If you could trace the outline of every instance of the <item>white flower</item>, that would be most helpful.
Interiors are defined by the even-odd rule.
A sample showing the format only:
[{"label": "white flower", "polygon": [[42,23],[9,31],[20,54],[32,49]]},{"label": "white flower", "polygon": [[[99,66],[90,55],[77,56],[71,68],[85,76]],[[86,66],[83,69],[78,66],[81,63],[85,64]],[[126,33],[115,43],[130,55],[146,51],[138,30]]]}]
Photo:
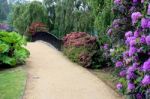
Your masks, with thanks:
[{"label": "white flower", "polygon": [[113,53],[115,50],[116,49],[110,49],[110,53]]}]

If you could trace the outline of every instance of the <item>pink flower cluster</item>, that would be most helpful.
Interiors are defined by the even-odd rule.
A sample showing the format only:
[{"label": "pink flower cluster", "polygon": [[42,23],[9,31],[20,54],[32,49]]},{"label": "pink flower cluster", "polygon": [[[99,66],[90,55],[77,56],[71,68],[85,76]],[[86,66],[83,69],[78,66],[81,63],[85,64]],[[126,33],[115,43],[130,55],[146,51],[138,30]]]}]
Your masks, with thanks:
[{"label": "pink flower cluster", "polygon": [[142,16],[143,15],[139,12],[134,12],[134,14],[133,12],[131,16],[132,20],[132,21],[133,26],[136,22],[137,24],[137,22]]},{"label": "pink flower cluster", "polygon": [[72,46],[78,47],[81,46],[86,46],[92,44],[96,42],[96,37],[90,35],[84,32],[73,32],[68,34],[63,38],[64,44],[65,47]]}]

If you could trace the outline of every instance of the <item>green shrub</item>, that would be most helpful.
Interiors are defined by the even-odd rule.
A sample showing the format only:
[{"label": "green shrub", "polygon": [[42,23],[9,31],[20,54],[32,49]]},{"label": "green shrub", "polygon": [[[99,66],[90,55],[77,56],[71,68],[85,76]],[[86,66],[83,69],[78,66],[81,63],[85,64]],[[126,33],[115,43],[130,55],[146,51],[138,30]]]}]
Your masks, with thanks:
[{"label": "green shrub", "polygon": [[73,32],[71,33],[66,35],[63,40],[64,40],[64,47],[63,51],[66,56],[72,61],[81,65],[84,67],[89,68],[99,68],[103,66],[105,66],[107,66],[103,64],[105,63],[105,58],[103,57],[103,53],[101,49],[100,49],[98,44],[97,41],[96,37],[90,35],[84,32]]},{"label": "green shrub", "polygon": [[85,52],[86,54],[87,50],[87,49],[83,47],[77,47],[71,46],[66,48],[65,49],[65,46],[63,50],[65,55],[68,56],[69,59],[74,62],[78,63],[79,62],[79,58],[78,57],[81,52]]},{"label": "green shrub", "polygon": [[[97,50],[96,52],[96,48],[94,51],[94,49],[83,46],[78,47],[72,46],[66,48],[64,47],[63,51],[66,56],[72,61],[81,65],[84,67],[91,68],[99,68],[100,66],[101,65],[97,63],[99,62],[95,62],[93,61],[94,57],[94,55],[96,55]],[[99,60],[99,59],[94,58],[97,60],[95,61]]]},{"label": "green shrub", "polygon": [[0,31],[0,64],[6,64],[10,66],[17,66],[15,65],[24,63],[26,58],[28,58],[29,54],[29,51],[22,46],[27,44],[26,43],[25,37],[24,37],[17,33],[13,32]]}]

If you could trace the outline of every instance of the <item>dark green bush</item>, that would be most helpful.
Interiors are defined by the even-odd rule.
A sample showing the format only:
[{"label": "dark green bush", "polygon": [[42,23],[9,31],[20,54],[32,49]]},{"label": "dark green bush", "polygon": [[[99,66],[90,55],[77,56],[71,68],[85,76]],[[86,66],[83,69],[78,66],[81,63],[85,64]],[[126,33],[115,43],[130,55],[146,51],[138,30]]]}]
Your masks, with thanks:
[{"label": "dark green bush", "polygon": [[26,58],[28,58],[29,54],[29,51],[23,47],[25,46],[23,45],[26,45],[26,42],[25,37],[24,37],[17,33],[13,32],[0,31],[0,63],[1,65],[4,64],[11,66],[16,66],[17,64],[21,64],[25,62]]}]

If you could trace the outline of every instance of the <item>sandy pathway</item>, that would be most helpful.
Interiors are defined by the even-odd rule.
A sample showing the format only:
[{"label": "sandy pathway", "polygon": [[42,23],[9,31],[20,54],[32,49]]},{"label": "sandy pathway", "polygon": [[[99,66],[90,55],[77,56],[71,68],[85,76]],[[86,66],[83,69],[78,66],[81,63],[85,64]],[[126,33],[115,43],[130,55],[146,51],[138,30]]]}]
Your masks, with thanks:
[{"label": "sandy pathway", "polygon": [[116,93],[88,71],[80,66],[77,65],[71,62],[66,58],[58,51],[54,48],[47,45],[41,42],[37,42],[33,43],[29,43],[27,47],[30,50],[31,54],[30,58],[28,60],[27,65],[28,77],[27,84],[25,92],[23,99],[120,99],[118,95]]}]

